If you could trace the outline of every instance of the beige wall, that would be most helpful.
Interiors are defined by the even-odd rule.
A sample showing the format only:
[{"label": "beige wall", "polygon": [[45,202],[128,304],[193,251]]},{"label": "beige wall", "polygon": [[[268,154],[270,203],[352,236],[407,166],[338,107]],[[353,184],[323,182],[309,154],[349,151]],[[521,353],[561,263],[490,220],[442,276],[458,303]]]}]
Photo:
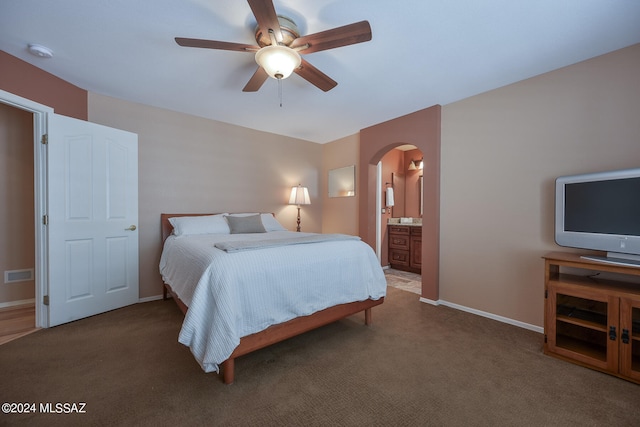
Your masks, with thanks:
[{"label": "beige wall", "polygon": [[35,282],[31,280],[4,284],[4,272],[10,270],[35,269],[34,187],[34,166],[33,117],[31,113],[0,103],[0,184],[0,234],[2,238],[0,242],[0,305],[35,298]]},{"label": "beige wall", "polygon": [[640,167],[640,44],[442,107],[440,296],[442,300],[538,326],[543,326],[543,255],[550,250],[560,250],[553,241],[554,179],[561,175],[617,169]]},{"label": "beige wall", "polygon": [[139,137],[139,225],[140,263],[140,298],[160,295],[162,287],[158,266],[161,251],[160,230],[160,213],[244,211],[273,212],[285,227],[295,231],[297,210],[287,204],[291,187],[300,183],[309,188],[312,205],[302,207],[302,231],[320,232],[322,228],[322,198],[319,191],[322,168],[322,145],[253,130],[90,93],[89,98],[89,121],[137,133]]},{"label": "beige wall", "polygon": [[[362,188],[357,178],[358,172],[359,134],[350,136],[322,145],[322,172],[321,189],[323,207],[322,228],[322,233],[341,233],[353,235],[358,235],[358,223],[357,208],[360,192]],[[328,197],[328,171],[356,164],[355,197],[344,197],[332,198]]]}]

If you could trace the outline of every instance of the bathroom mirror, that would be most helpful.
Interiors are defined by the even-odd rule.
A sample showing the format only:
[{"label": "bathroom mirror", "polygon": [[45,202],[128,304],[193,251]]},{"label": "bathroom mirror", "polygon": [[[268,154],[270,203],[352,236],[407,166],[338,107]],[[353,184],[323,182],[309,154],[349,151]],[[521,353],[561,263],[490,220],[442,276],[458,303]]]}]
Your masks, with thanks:
[{"label": "bathroom mirror", "polygon": [[329,170],[328,175],[328,193],[329,197],[348,197],[355,196],[355,165]]}]

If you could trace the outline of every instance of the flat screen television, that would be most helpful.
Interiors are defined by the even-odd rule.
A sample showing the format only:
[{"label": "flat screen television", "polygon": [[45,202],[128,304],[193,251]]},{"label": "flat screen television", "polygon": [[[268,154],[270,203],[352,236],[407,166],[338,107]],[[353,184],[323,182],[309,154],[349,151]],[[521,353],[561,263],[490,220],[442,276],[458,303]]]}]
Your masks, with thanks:
[{"label": "flat screen television", "polygon": [[630,265],[640,267],[640,168],[558,177],[556,181],[555,208],[555,242],[561,246],[607,252],[606,256],[593,256],[585,255],[584,258],[615,264]]}]

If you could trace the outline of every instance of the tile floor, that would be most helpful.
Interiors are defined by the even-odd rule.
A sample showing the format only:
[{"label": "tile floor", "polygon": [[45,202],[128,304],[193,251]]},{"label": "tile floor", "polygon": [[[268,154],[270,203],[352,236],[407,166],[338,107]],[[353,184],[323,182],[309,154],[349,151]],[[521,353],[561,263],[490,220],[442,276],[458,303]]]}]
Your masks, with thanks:
[{"label": "tile floor", "polygon": [[390,268],[386,268],[384,272],[387,279],[388,286],[392,286],[396,288],[421,295],[421,289],[422,285],[421,280],[421,276],[418,274],[403,271]]}]

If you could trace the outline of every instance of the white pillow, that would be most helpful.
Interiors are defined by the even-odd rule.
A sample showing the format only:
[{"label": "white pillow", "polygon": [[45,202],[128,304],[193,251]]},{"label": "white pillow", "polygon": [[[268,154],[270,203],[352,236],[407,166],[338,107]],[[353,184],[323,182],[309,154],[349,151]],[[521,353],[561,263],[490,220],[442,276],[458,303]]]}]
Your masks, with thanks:
[{"label": "white pillow", "polygon": [[168,219],[173,228],[173,234],[177,236],[203,234],[230,234],[230,229],[228,224],[224,217],[225,214],[218,214],[214,215],[192,216],[173,217]]},{"label": "white pillow", "polygon": [[261,219],[264,227],[267,232],[274,231],[286,231],[286,228],[283,227],[272,214],[268,213],[261,213]]}]

